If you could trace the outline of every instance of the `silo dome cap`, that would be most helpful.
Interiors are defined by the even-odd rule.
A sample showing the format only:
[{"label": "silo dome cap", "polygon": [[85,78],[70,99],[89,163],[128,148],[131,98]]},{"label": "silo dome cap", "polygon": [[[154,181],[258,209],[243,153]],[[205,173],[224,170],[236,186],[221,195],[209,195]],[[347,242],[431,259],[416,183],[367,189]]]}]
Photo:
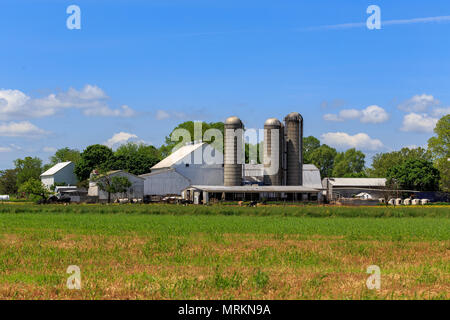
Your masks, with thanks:
[{"label": "silo dome cap", "polygon": [[265,125],[270,126],[281,126],[281,122],[277,119],[275,118],[270,118],[266,120]]},{"label": "silo dome cap", "polygon": [[225,122],[225,124],[230,125],[242,125],[242,121],[237,117],[236,116],[232,116],[232,117],[227,118]]},{"label": "silo dome cap", "polygon": [[297,112],[293,112],[289,114],[285,117],[285,120],[298,121],[299,121],[303,119],[301,115]]}]

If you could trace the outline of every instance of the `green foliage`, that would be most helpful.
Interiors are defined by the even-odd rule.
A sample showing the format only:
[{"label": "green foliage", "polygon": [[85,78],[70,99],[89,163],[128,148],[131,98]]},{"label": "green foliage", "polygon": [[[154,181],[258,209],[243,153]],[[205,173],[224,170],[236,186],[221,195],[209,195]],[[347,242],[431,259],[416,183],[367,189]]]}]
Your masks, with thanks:
[{"label": "green foliage", "polygon": [[111,194],[126,193],[132,184],[127,177],[121,176],[113,176],[106,174],[98,177],[97,182],[99,189],[108,193],[108,203],[111,199]]},{"label": "green foliage", "polygon": [[81,154],[81,158],[75,166],[75,173],[79,181],[82,181],[88,179],[92,171],[95,169],[106,171],[113,169],[115,164],[114,161],[114,155],[112,150],[106,146],[102,145],[96,144],[87,147]]},{"label": "green foliage", "polygon": [[18,190],[17,183],[17,169],[6,169],[8,170],[4,170],[0,171],[0,194],[4,194],[9,195],[16,194]]},{"label": "green foliage", "polygon": [[64,148],[58,149],[55,153],[50,159],[50,161],[51,165],[55,165],[58,163],[71,161],[73,161],[76,165],[81,158],[81,152],[75,149],[71,149],[67,147]]},{"label": "green foliage", "polygon": [[[253,154],[255,151],[256,153],[256,158],[257,164],[262,164],[263,162],[262,156],[263,154],[264,143],[263,141],[258,144],[257,145],[248,143],[245,143],[245,163],[250,163],[250,151],[251,149]],[[254,155],[252,154],[252,160],[254,160]]]},{"label": "green foliage", "polygon": [[316,138],[312,136],[308,136],[303,138],[303,159],[304,163],[309,164],[313,163],[315,157],[311,156],[313,152],[320,147],[320,141]]},{"label": "green foliage", "polygon": [[64,182],[55,182],[54,184],[50,186],[50,190],[54,192],[57,186],[65,186],[68,184]]},{"label": "green foliage", "polygon": [[32,158],[33,157],[26,157],[23,159],[16,159],[14,162],[16,168],[17,174],[17,187],[20,187],[24,183],[31,179],[40,179],[40,175],[42,172],[42,160],[36,157]]},{"label": "green foliage", "polygon": [[434,163],[436,167],[440,172],[441,176],[440,187],[442,191],[450,192],[450,126],[450,115],[446,115],[439,120],[434,130],[436,136],[429,139],[428,143],[428,147],[433,156]]},{"label": "green foliage", "polygon": [[317,148],[312,151],[308,156],[309,162],[304,161],[304,163],[311,163],[315,165],[319,170],[322,178],[327,177],[331,177],[333,169],[335,160],[337,153],[335,149],[328,146],[324,144]]},{"label": "green foliage", "polygon": [[22,184],[21,185],[18,191],[22,193],[22,192],[28,195],[28,196],[32,196],[44,199],[44,200],[47,199],[50,194],[49,190],[47,190],[40,180],[32,178]]},{"label": "green foliage", "polygon": [[372,168],[368,169],[368,173],[370,177],[379,178],[386,178],[388,169],[401,164],[407,160],[414,160],[414,159],[430,161],[431,159],[431,153],[425,149],[421,148],[412,149],[408,148],[403,148],[399,151],[397,151],[386,153],[378,153],[373,157]]},{"label": "green foliage", "polygon": [[344,152],[338,153],[335,158],[333,171],[332,173],[333,177],[357,177],[364,176],[365,160],[365,154],[353,148]]},{"label": "green foliage", "polygon": [[207,141],[204,138],[204,133],[209,129],[216,129],[220,131],[223,138],[224,132],[224,123],[220,122],[211,123],[201,122],[202,128],[202,133],[201,137],[194,137],[194,129],[195,123],[192,121],[188,121],[180,124],[172,130],[171,134],[165,138],[165,145],[161,146],[159,150],[162,158],[167,157],[180,142],[182,142],[181,136],[178,141],[172,141],[171,137],[173,132],[179,129],[184,129],[188,131],[190,136],[190,140],[184,142],[191,142],[195,140],[203,140],[211,144],[215,147],[222,146],[221,150],[223,153],[223,141],[220,141],[220,143],[215,143],[215,138],[211,139],[214,141]]},{"label": "green foliage", "polygon": [[114,152],[115,160],[114,168],[120,170],[124,170],[130,173],[137,175],[145,174],[150,172],[150,168],[160,161],[161,161],[160,153],[158,149],[153,146],[142,144],[129,143],[122,145]]},{"label": "green foliage", "polygon": [[401,189],[407,190],[424,191],[436,191],[438,188],[440,175],[438,170],[433,166],[432,162],[421,159],[414,159],[412,160],[407,160],[398,165],[388,169],[387,173],[387,177],[389,180],[394,179],[397,181]]}]

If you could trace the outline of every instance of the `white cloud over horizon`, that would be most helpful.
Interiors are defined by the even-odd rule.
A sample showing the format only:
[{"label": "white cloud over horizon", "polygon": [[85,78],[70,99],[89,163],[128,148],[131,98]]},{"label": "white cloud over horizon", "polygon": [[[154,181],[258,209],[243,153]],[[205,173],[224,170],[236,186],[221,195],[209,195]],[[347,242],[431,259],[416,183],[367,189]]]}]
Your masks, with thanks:
[{"label": "white cloud over horizon", "polygon": [[382,142],[378,139],[374,139],[365,133],[360,133],[353,135],[349,135],[348,133],[340,132],[330,132],[321,135],[321,139],[322,143],[329,145],[338,149],[344,149],[353,148],[360,149],[366,151],[376,151],[382,149],[384,146]]},{"label": "white cloud over horizon", "polygon": [[422,95],[416,95],[409,99],[401,103],[398,107],[401,110],[407,112],[426,112],[428,111],[430,107],[439,105],[440,103],[441,102],[432,95],[424,94],[420,94]]},{"label": "white cloud over horizon", "polygon": [[358,119],[361,123],[383,123],[389,119],[389,114],[382,108],[376,105],[372,105],[362,110],[352,109],[345,109],[341,110],[338,114],[324,114],[323,119],[327,121],[342,122],[348,120],[354,120]]},{"label": "white cloud over horizon", "polygon": [[403,121],[402,126],[400,130],[405,132],[428,133],[432,133],[439,119],[438,118],[434,118],[426,114],[410,113],[405,115]]},{"label": "white cloud over horizon", "polygon": [[122,144],[126,143],[138,138],[138,136],[137,135],[125,132],[120,132],[115,134],[103,144],[111,148],[113,148],[121,145]]},{"label": "white cloud over horizon", "polygon": [[64,110],[73,109],[77,109],[87,116],[120,117],[132,117],[137,113],[128,106],[124,105],[117,109],[111,109],[107,102],[108,97],[102,89],[94,85],[87,84],[80,91],[70,87],[66,92],[48,94],[45,98],[31,98],[23,92],[19,90],[5,89],[0,89],[0,120],[19,120],[52,116]]},{"label": "white cloud over horizon", "polygon": [[9,137],[20,137],[37,138],[42,136],[48,134],[48,132],[44,130],[39,128],[33,124],[27,121],[23,121],[19,122],[0,123],[0,136]]}]

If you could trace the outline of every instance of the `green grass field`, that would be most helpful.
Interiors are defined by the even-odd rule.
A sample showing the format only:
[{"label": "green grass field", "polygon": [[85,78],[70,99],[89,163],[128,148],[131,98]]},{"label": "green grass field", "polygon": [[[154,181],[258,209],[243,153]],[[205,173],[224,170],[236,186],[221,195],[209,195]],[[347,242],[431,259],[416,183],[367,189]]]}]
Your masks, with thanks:
[{"label": "green grass field", "polygon": [[[450,290],[450,208],[443,206],[399,208],[374,207],[360,208],[301,206],[245,208],[224,206],[122,205],[68,205],[41,206],[26,204],[1,204],[0,209],[0,299],[267,299],[448,299]],[[77,265],[81,268],[82,290],[70,290],[66,288],[67,275],[66,270],[69,265]],[[372,264],[381,268],[381,290],[366,289],[367,269]]]}]

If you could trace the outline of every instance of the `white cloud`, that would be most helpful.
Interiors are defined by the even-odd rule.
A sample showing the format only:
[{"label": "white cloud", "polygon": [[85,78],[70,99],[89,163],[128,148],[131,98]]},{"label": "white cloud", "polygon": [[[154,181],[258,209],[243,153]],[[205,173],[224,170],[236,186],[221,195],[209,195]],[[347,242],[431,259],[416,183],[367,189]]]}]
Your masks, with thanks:
[{"label": "white cloud", "polygon": [[423,94],[421,95],[416,95],[414,96],[410,99],[402,103],[398,106],[399,109],[408,112],[426,112],[431,106],[435,106],[440,104],[440,101],[436,99],[431,95]]},{"label": "white cloud", "polygon": [[431,117],[426,114],[408,113],[410,114],[405,115],[403,121],[403,125],[401,130],[407,132],[413,132],[424,133],[433,132],[434,129],[439,119]]},{"label": "white cloud", "polygon": [[170,118],[182,119],[187,117],[186,113],[175,111],[173,111],[157,110],[155,116],[157,120],[164,120]]},{"label": "white cloud", "polygon": [[156,119],[158,120],[162,120],[166,119],[170,117],[169,113],[163,110],[158,110],[156,113]]},{"label": "white cloud", "polygon": [[358,119],[363,123],[381,123],[387,121],[389,117],[388,113],[382,108],[376,105],[372,105],[362,110],[350,109],[345,109],[340,111],[339,114],[325,114],[323,118],[327,121],[331,121],[340,122],[347,120],[351,120]]},{"label": "white cloud", "polygon": [[0,153],[12,152],[10,151],[14,150],[10,147],[0,147]]},{"label": "white cloud", "polygon": [[57,149],[53,147],[44,147],[43,150],[44,152],[49,153],[53,153],[57,151]]},{"label": "white cloud", "polygon": [[0,120],[6,120],[36,118],[51,116],[63,110],[72,109],[81,109],[84,115],[91,116],[131,117],[135,115],[135,111],[125,105],[117,109],[112,109],[108,106],[107,101],[108,97],[104,91],[99,87],[87,84],[80,90],[70,88],[67,92],[53,93],[43,98],[39,98],[33,99],[22,92],[18,90],[0,90]]},{"label": "white cloud", "polygon": [[388,120],[389,116],[387,112],[382,108],[378,106],[374,105],[372,105],[363,110],[362,111],[362,115],[360,119],[361,123],[382,123]]},{"label": "white cloud", "polygon": [[432,116],[437,117],[442,117],[448,114],[450,114],[450,107],[443,107],[441,108],[434,108],[432,111]]},{"label": "white cloud", "polygon": [[120,132],[113,135],[113,137],[108,140],[104,143],[105,145],[111,148],[115,147],[130,141],[131,140],[136,139],[139,137],[137,135],[129,133],[124,132]]},{"label": "white cloud", "polygon": [[365,133],[359,133],[354,135],[350,135],[346,133],[342,132],[329,132],[321,135],[321,139],[323,143],[339,149],[355,148],[363,150],[375,151],[383,148],[383,144],[380,140],[371,138]]},{"label": "white cloud", "polygon": [[12,122],[0,124],[0,136],[13,137],[38,137],[47,134],[47,132],[37,127],[31,123],[27,121],[23,121],[21,122]]}]

